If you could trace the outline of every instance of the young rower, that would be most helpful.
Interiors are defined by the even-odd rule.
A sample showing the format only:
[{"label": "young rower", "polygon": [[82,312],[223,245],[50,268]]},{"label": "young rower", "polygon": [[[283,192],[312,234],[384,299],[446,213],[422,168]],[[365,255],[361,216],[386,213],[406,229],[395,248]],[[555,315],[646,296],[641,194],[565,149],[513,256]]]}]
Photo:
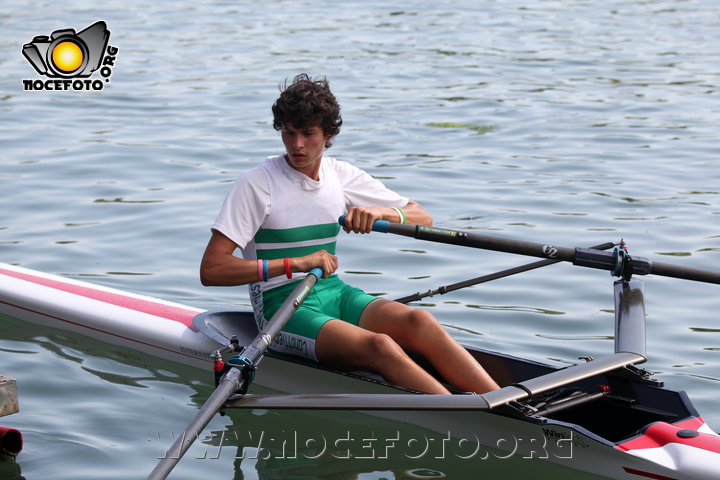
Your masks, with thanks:
[{"label": "young rower", "polygon": [[[336,219],[345,213],[345,232],[368,233],[376,219],[431,226],[433,218],[421,205],[386,188],[383,184],[355,166],[324,155],[342,125],[339,106],[325,79],[313,79],[302,73],[285,87],[272,107],[274,128],[280,131],[286,154],[268,157],[264,163],[240,175],[229,192],[211,230],[212,234],[201,261],[200,274],[202,285],[228,286],[249,284],[259,324],[270,318],[290,292],[300,276],[314,267],[321,267],[325,273],[270,349],[307,358],[336,369],[374,371],[391,383],[428,393],[449,394],[448,390],[405,352],[423,355],[445,380],[460,390],[482,393],[499,388],[496,382],[445,330],[429,312],[370,295],[343,282],[335,273],[338,267],[335,245],[340,228]],[[235,249],[240,249],[243,258],[234,256]]]}]

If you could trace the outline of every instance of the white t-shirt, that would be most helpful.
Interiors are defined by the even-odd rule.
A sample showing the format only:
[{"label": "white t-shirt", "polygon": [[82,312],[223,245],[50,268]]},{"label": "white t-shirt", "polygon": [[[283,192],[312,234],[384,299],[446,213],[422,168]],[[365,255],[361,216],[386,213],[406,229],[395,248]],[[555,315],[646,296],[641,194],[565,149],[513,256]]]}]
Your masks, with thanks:
[{"label": "white t-shirt", "polygon": [[[315,181],[291,168],[282,155],[268,157],[264,163],[240,175],[228,194],[212,228],[220,232],[237,244],[241,250],[243,258],[253,260],[304,256],[320,249],[324,249],[334,254],[336,241],[339,230],[338,217],[354,206],[404,207],[410,200],[394,192],[362,170],[346,162],[323,156],[319,173],[319,181]],[[259,283],[263,291],[291,281],[283,275]]]}]

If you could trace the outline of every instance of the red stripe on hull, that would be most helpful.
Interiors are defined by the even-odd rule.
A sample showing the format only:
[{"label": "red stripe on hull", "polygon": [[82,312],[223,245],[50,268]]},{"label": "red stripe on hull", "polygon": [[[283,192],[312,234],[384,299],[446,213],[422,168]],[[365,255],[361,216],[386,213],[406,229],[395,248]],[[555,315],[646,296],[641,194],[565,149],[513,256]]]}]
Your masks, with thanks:
[{"label": "red stripe on hull", "polygon": [[93,288],[60,281],[43,277],[0,268],[0,273],[8,276],[69,293],[129,309],[179,322],[189,327],[191,326],[193,317],[197,315],[196,311],[153,301],[101,290]]}]

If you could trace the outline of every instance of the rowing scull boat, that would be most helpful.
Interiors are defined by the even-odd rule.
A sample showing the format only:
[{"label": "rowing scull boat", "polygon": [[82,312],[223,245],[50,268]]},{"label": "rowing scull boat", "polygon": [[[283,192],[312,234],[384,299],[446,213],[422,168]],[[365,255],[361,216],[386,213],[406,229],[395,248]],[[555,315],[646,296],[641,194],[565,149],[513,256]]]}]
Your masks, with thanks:
[{"label": "rowing scull boat", "polygon": [[[644,303],[642,283],[616,281],[616,347],[613,355],[560,369],[530,360],[468,347],[469,352],[485,366],[504,388],[482,396],[459,394],[449,397],[421,395],[388,384],[378,377],[361,373],[341,373],[271,353],[265,356],[255,384],[292,396],[243,395],[231,399],[225,407],[317,409],[352,408],[416,424],[464,438],[476,438],[490,448],[503,449],[496,441],[511,431],[516,437],[542,438],[549,442],[542,447],[547,461],[613,479],[705,480],[718,478],[717,467],[720,463],[720,439],[702,419],[684,392],[668,389],[635,365],[644,362]],[[0,313],[32,323],[75,332],[103,341],[190,366],[211,370],[211,353],[227,343],[232,335],[237,335],[240,343],[246,345],[258,334],[251,312],[241,311],[214,312],[6,264],[0,263]],[[514,454],[538,458],[537,445],[514,445]],[[417,415],[416,410],[432,410],[431,414]],[[398,403],[400,393],[405,400]]]}]

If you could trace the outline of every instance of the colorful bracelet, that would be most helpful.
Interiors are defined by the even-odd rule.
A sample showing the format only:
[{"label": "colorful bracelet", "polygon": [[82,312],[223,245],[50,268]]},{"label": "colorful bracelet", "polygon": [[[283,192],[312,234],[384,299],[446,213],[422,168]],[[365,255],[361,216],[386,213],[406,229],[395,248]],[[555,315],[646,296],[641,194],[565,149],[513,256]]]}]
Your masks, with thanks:
[{"label": "colorful bracelet", "polygon": [[285,273],[287,278],[290,279],[292,278],[292,273],[290,265],[290,260],[289,258],[285,258],[284,261]]},{"label": "colorful bracelet", "polygon": [[258,281],[263,281],[263,261],[260,259],[257,260],[258,277]]},{"label": "colorful bracelet", "polygon": [[268,269],[269,265],[268,260],[263,260],[263,281],[267,282],[268,280]]},{"label": "colorful bracelet", "polygon": [[406,215],[403,209],[401,208],[396,207],[392,207],[398,214],[400,218],[400,222],[399,223],[405,224],[407,219]]}]

